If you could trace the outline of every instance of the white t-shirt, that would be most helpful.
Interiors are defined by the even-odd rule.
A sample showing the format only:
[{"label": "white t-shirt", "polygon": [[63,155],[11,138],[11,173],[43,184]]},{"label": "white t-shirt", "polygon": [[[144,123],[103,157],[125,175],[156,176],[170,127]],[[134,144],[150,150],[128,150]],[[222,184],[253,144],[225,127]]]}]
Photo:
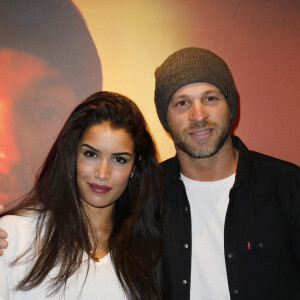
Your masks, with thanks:
[{"label": "white t-shirt", "polygon": [[225,217],[229,200],[229,192],[234,183],[235,174],[218,181],[208,182],[204,182],[192,180],[181,174],[182,178],[190,205],[192,224],[192,258],[191,281],[191,300],[201,299],[202,300],[230,299],[225,263],[224,248],[224,229]]},{"label": "white t-shirt", "polygon": [[[8,238],[9,248],[4,250],[4,254],[0,259],[0,300],[6,299],[17,300],[60,299],[66,299],[73,300],[78,299],[89,300],[98,299],[108,300],[106,299],[122,300],[127,299],[114,270],[109,253],[98,262],[90,261],[90,268],[84,286],[83,285],[85,279],[87,267],[87,263],[88,255],[84,256],[82,266],[67,282],[67,288],[65,293],[56,294],[48,298],[46,297],[47,291],[45,282],[35,288],[28,291],[14,291],[15,285],[26,275],[26,269],[31,265],[25,264],[10,266],[9,263],[13,261],[19,255],[31,245],[35,234],[35,221],[33,217],[17,216],[6,216],[0,219],[0,227],[5,229],[8,233]],[[50,274],[55,274],[58,268],[54,268]]]}]

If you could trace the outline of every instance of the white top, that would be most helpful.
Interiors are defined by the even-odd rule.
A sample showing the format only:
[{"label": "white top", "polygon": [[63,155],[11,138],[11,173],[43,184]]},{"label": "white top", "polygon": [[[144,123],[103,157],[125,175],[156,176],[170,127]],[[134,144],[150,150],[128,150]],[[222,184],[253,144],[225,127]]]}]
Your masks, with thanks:
[{"label": "white top", "polygon": [[223,299],[222,300],[230,299],[225,263],[224,248],[224,231],[225,217],[229,200],[229,192],[234,183],[235,174],[218,181],[208,182],[204,182],[192,180],[181,174],[182,178],[190,205],[192,224],[192,259],[190,300],[200,299],[207,300]]},{"label": "white top", "polygon": [[[90,261],[90,268],[84,286],[83,285],[86,274],[88,256],[85,255],[82,266],[67,282],[67,288],[65,293],[56,294],[48,298],[46,298],[47,292],[45,282],[35,288],[28,291],[14,291],[15,285],[26,275],[26,269],[31,265],[25,264],[12,266],[8,265],[25,250],[31,245],[35,234],[35,221],[33,217],[17,216],[6,216],[0,219],[0,227],[5,229],[8,233],[8,238],[9,248],[4,250],[4,254],[0,259],[0,300],[6,299],[15,300],[24,300],[28,299],[32,300],[45,299],[67,299],[72,300],[78,299],[89,300],[98,299],[108,300],[106,299],[122,300],[127,299],[119,282],[110,258],[109,254],[104,257],[98,262]],[[55,267],[51,272],[52,276],[59,269]]]}]

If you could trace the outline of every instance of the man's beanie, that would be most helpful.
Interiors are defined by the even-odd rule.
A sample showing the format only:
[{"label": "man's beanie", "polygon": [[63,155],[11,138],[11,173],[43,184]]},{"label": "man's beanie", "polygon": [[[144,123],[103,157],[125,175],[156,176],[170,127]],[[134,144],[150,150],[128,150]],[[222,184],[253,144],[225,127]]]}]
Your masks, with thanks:
[{"label": "man's beanie", "polygon": [[168,127],[166,118],[168,106],[171,98],[178,89],[189,84],[199,82],[207,82],[219,88],[226,98],[230,108],[231,114],[231,122],[233,122],[235,118],[237,109],[237,95],[236,88],[229,70],[226,64],[219,56],[208,50],[194,47],[185,48],[175,52],[166,59],[161,66],[156,69],[155,74],[156,81],[155,92],[155,103],[158,116],[164,128],[168,131]]}]

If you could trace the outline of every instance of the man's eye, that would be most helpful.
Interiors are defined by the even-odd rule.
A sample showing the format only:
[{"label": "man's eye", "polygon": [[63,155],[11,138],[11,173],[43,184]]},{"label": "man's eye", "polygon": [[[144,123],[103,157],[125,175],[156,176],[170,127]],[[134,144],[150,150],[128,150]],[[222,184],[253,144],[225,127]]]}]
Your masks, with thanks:
[{"label": "man's eye", "polygon": [[127,159],[123,157],[116,157],[114,160],[119,163],[123,164],[127,163]]},{"label": "man's eye", "polygon": [[207,96],[207,101],[210,101],[217,100],[217,97],[213,96],[209,96],[208,98]]},{"label": "man's eye", "polygon": [[182,106],[186,105],[186,101],[184,100],[182,100],[178,102],[177,101],[176,106]]},{"label": "man's eye", "polygon": [[90,150],[86,150],[84,153],[85,156],[88,157],[96,157],[96,153]]}]

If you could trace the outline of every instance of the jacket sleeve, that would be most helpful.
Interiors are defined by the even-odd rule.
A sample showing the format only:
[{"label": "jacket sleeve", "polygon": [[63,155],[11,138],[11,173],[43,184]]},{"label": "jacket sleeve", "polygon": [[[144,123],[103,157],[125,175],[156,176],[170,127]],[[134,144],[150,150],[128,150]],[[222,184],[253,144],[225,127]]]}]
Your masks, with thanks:
[{"label": "jacket sleeve", "polygon": [[291,180],[291,193],[290,195],[292,200],[290,210],[290,233],[291,253],[291,257],[293,264],[295,267],[296,276],[298,281],[297,287],[291,292],[291,300],[300,300],[300,168],[296,168],[295,176]]}]

